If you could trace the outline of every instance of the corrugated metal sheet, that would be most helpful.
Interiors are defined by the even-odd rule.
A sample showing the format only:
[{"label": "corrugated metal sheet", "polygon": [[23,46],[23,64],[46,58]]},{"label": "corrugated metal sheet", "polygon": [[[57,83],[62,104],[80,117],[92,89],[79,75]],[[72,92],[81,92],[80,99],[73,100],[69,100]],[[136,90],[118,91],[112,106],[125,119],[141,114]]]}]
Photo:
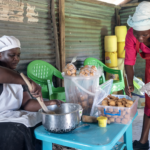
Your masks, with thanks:
[{"label": "corrugated metal sheet", "polygon": [[26,74],[26,68],[28,64],[32,61],[37,59],[46,61],[50,63],[55,66],[56,62],[55,49],[55,44],[53,30],[53,26],[50,11],[50,0],[0,0],[0,36],[7,35],[12,35],[18,38],[21,42],[21,60],[19,64],[18,69]]},{"label": "corrugated metal sheet", "polygon": [[73,0],[65,0],[65,40],[66,62],[70,62],[71,60],[74,56],[78,56],[78,60],[83,61],[88,57],[93,57],[98,59],[104,62],[104,36],[106,35],[110,35],[114,34],[115,18],[115,8],[104,6],[94,4],[90,3],[77,1]]},{"label": "corrugated metal sheet", "polygon": [[[74,0],[65,0],[65,45],[66,59],[66,63],[70,62],[71,60],[74,56],[78,56],[78,60],[83,61],[88,57],[93,57],[98,59],[104,62],[104,36],[106,35],[110,35],[114,34],[115,20],[115,8],[84,2],[82,2]],[[55,0],[56,17],[58,21],[58,13],[59,9],[58,0]],[[58,33],[59,35],[59,30]]]},{"label": "corrugated metal sheet", "polygon": [[[137,56],[136,63],[134,67],[135,71],[135,76],[140,77],[144,80],[145,78],[145,60],[140,57],[139,54]],[[121,25],[127,25],[127,20],[129,16],[129,15],[133,15],[134,11],[135,13],[135,8],[137,7],[129,7],[125,8],[122,8],[120,11],[120,15]],[[129,30],[129,27],[128,28]]]}]

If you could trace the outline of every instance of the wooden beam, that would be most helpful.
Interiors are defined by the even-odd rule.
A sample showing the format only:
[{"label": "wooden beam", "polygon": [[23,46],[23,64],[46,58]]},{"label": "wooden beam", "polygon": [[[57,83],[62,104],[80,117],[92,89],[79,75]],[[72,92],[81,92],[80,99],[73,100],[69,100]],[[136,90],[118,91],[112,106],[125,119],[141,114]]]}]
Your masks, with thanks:
[{"label": "wooden beam", "polygon": [[55,9],[55,5],[54,0],[51,0],[51,10],[52,18],[53,26],[54,36],[55,44],[56,58],[56,66],[59,71],[61,70],[60,63],[60,56],[58,42],[58,32],[56,22]]},{"label": "wooden beam", "polygon": [[138,6],[140,4],[138,3],[130,3],[121,5],[119,6],[123,7],[131,7]]},{"label": "wooden beam", "polygon": [[116,19],[116,25],[119,26],[120,26],[120,20],[119,9],[116,8],[115,10],[116,16],[115,15]]},{"label": "wooden beam", "polygon": [[59,23],[60,37],[60,52],[61,56],[60,54],[61,58],[61,70],[62,72],[65,67],[66,60],[65,57],[65,0],[59,0]]},{"label": "wooden beam", "polygon": [[99,1],[95,0],[75,0],[78,1],[85,2],[95,4],[106,6],[116,8],[121,9],[121,7],[117,5],[112,4]]}]

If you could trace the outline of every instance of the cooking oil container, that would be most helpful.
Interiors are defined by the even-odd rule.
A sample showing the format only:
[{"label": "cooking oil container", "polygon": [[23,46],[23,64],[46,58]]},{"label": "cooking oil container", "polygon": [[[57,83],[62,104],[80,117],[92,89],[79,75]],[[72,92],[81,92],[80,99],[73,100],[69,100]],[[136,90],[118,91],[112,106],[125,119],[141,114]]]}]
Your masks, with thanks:
[{"label": "cooking oil container", "polygon": [[125,52],[124,48],[125,46],[125,42],[119,42],[117,43],[117,47],[118,51],[117,49],[118,57],[119,58],[125,58]]},{"label": "cooking oil container", "polygon": [[125,73],[124,64],[124,58],[118,58],[118,69],[121,70],[122,70],[123,74],[124,78],[125,77]]},{"label": "cooking oil container", "polygon": [[111,68],[117,67],[117,52],[105,52],[105,62],[106,66],[110,67]]},{"label": "cooking oil container", "polygon": [[105,43],[104,45],[105,47],[105,52],[116,52],[117,50],[117,37],[114,35],[110,35],[112,36],[105,36],[104,44]]},{"label": "cooking oil container", "polygon": [[[106,72],[106,80],[112,79],[115,80],[119,80],[119,78],[118,74],[114,74]],[[119,70],[118,67],[114,67],[116,68],[112,68],[110,69]]]},{"label": "cooking oil container", "polygon": [[116,26],[115,29],[115,34],[117,37],[117,42],[125,42],[125,38],[127,33],[127,27],[125,26]]}]

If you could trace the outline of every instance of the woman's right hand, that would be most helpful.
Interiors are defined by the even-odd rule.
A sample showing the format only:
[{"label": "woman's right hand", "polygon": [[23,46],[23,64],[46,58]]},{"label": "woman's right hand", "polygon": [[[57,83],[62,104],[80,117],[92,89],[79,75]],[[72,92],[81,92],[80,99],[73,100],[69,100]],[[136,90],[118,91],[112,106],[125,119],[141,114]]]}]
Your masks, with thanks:
[{"label": "woman's right hand", "polygon": [[132,97],[131,92],[135,91],[134,90],[134,86],[132,85],[128,87],[126,85],[125,89],[125,93],[129,96]]}]

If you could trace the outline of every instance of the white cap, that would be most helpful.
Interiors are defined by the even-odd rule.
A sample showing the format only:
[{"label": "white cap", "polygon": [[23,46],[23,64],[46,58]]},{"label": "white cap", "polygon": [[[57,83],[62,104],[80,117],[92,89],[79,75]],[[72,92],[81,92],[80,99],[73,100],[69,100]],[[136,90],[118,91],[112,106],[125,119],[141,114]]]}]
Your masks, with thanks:
[{"label": "white cap", "polygon": [[1,37],[0,40],[0,52],[6,51],[14,48],[21,48],[21,45],[19,40],[13,36],[7,36],[5,35]]},{"label": "white cap", "polygon": [[150,2],[144,1],[140,3],[136,8],[136,10],[132,17],[130,15],[127,21],[127,23],[131,28],[132,26],[134,30],[141,31],[149,30],[150,28]]}]

